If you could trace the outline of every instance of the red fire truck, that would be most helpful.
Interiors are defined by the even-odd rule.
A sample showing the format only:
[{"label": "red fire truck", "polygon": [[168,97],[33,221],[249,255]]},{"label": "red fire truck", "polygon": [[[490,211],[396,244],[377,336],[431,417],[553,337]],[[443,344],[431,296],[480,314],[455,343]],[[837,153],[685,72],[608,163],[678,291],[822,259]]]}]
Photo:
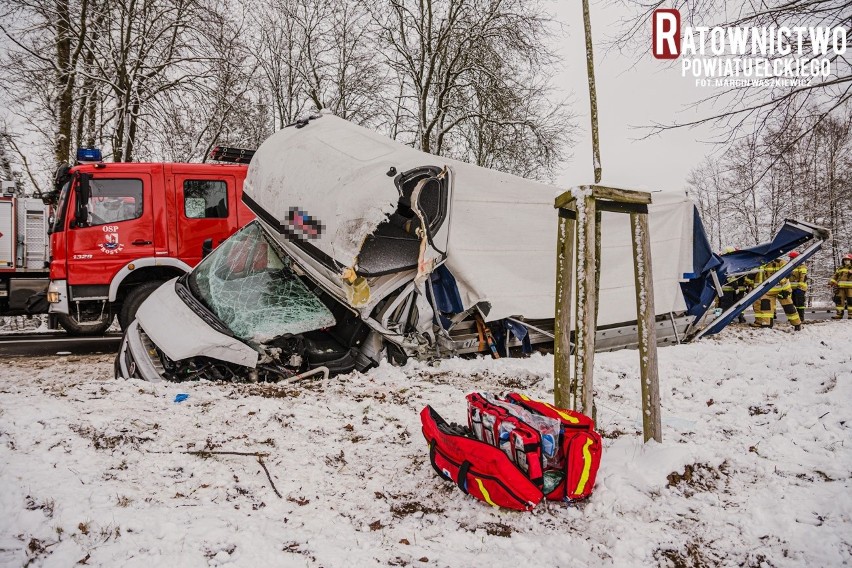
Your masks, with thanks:
[{"label": "red fire truck", "polygon": [[0,193],[0,315],[26,315],[29,298],[46,287],[48,278],[48,262],[49,258],[47,230],[49,208],[39,199],[19,195],[13,182],[0,182],[2,189]]},{"label": "red fire truck", "polygon": [[247,166],[234,164],[145,163],[102,163],[98,152],[82,152],[77,161],[91,160],[72,167],[63,167],[57,172],[54,215],[50,227],[50,280],[47,292],[49,311],[70,334],[89,335],[104,333],[116,315],[123,329],[130,323],[143,300],[164,281],[187,272],[198,263],[204,254],[255,217],[240,200]]}]

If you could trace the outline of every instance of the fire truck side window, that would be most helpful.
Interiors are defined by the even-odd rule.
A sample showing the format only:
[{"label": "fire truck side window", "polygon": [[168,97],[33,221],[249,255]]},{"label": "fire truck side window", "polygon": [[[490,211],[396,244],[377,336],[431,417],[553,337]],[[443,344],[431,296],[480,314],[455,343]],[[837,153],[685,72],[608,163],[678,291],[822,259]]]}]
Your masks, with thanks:
[{"label": "fire truck side window", "polygon": [[184,204],[186,217],[194,219],[207,218],[228,218],[227,186],[224,181],[214,180],[185,180],[184,185]]},{"label": "fire truck side window", "polygon": [[143,210],[143,181],[138,179],[109,179],[95,178],[90,181],[91,195],[88,203],[89,219],[89,225],[100,225],[130,220],[141,217]]}]

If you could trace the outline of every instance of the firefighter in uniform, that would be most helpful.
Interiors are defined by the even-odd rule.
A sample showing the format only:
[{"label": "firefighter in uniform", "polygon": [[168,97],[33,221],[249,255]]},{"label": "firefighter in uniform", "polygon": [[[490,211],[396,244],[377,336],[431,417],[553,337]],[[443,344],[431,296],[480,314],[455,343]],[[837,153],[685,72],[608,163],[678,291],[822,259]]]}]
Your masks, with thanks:
[{"label": "firefighter in uniform", "polygon": [[[762,296],[753,303],[752,308],[754,313],[755,321],[750,325],[753,327],[772,327],[774,314],[769,312],[768,296]],[[745,276],[744,280],[747,290],[752,290],[756,285],[765,279],[763,275],[765,265],[762,265],[758,268],[751,271]],[[766,299],[766,311],[762,310],[764,303],[764,299]]]},{"label": "firefighter in uniform", "polygon": [[[729,278],[722,287],[723,295],[719,298],[718,307],[724,312],[742,299],[747,289],[744,275]],[[729,246],[724,249],[724,254],[734,253],[737,250],[733,247]],[[744,316],[740,314],[737,319],[741,323],[745,322]]]},{"label": "firefighter in uniform", "polygon": [[[806,295],[808,288],[807,278],[808,278],[807,268],[804,263],[795,268],[790,274],[789,279],[792,290],[792,297],[793,303],[797,310],[801,321],[804,322],[805,317]],[[788,257],[792,260],[799,256],[800,253],[794,251],[789,253]]]},{"label": "firefighter in uniform", "polygon": [[[801,320],[792,300],[792,288],[788,279],[784,277],[772,287],[766,294],[753,304],[755,319],[754,327],[773,327],[775,314],[776,300],[781,303],[788,321],[796,331],[801,330]],[[782,259],[776,259],[760,267],[750,283],[754,286],[760,285],[768,279],[786,264]]]},{"label": "firefighter in uniform", "polygon": [[842,265],[835,273],[829,283],[834,291],[834,299],[836,312],[832,319],[843,319],[844,304],[849,319],[852,319],[852,254],[846,254],[842,259]]}]

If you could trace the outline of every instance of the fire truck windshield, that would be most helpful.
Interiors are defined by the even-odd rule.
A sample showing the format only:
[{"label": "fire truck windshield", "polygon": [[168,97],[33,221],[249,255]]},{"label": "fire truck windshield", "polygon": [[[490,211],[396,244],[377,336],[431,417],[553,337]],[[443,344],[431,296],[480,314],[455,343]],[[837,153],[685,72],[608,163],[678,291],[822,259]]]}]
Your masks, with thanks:
[{"label": "fire truck windshield", "polygon": [[283,334],[297,334],[335,325],[335,319],[330,311],[306,286],[292,268],[290,259],[267,236],[256,220],[233,235],[202,261],[189,276],[188,283],[192,294],[204,303],[238,338],[262,344]]}]

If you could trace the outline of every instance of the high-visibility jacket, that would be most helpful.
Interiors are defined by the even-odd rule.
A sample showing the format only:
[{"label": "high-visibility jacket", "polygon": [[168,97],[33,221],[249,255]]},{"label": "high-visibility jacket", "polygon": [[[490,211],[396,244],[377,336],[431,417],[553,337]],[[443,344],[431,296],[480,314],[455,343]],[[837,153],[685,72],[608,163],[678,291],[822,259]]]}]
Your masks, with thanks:
[{"label": "high-visibility jacket", "polygon": [[807,280],[808,276],[807,271],[807,267],[803,264],[795,268],[789,276],[789,280],[792,288],[807,291],[808,289],[808,284]]},{"label": "high-visibility jacket", "polygon": [[845,263],[835,273],[831,280],[829,282],[830,285],[842,289],[852,289],[852,266]]},{"label": "high-visibility jacket", "polygon": [[[748,283],[752,288],[763,283],[783,267],[786,263],[779,259],[760,266],[754,275],[747,279]],[[790,292],[792,289],[789,280],[785,276],[770,289],[766,293],[766,295],[774,296],[782,292]]]},{"label": "high-visibility jacket", "polygon": [[737,277],[729,278],[726,282],[722,287],[723,292],[738,292],[743,291],[747,288],[744,276],[739,276]]}]

